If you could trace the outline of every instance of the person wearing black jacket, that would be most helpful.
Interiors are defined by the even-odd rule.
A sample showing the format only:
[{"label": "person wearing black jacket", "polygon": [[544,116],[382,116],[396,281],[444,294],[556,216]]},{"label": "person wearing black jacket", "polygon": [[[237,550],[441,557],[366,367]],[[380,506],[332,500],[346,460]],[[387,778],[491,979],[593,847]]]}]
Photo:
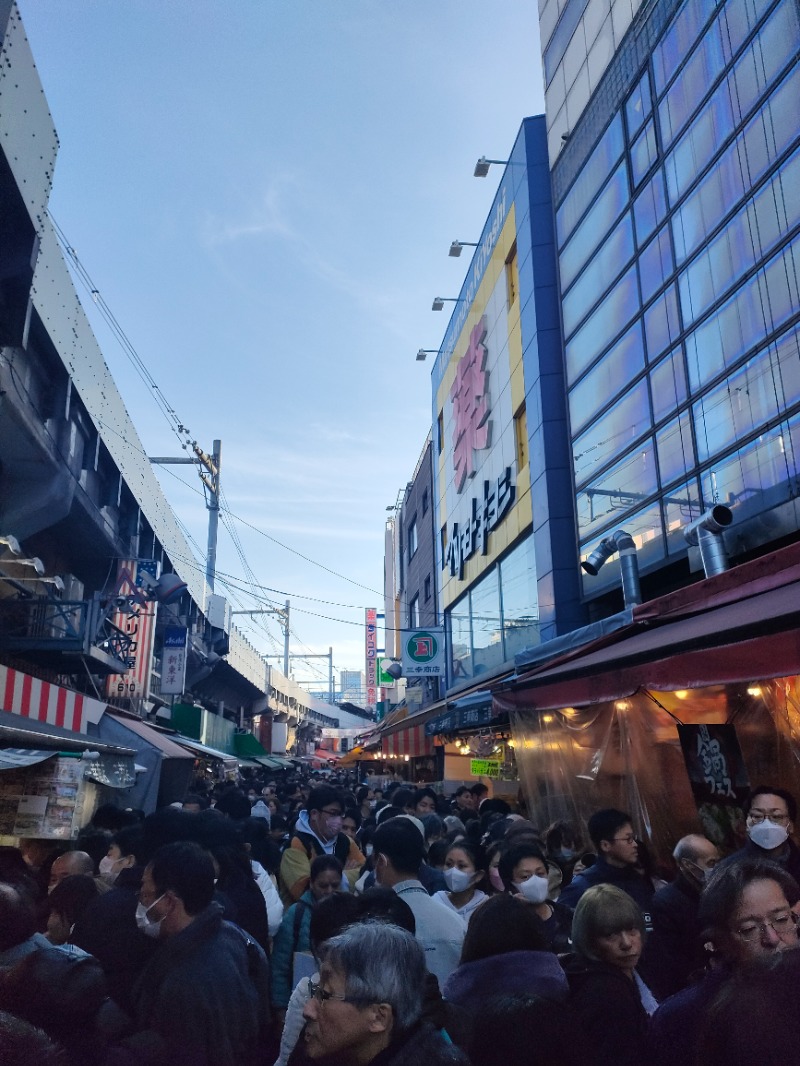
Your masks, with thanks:
[{"label": "person wearing black jacket", "polygon": [[635,902],[617,887],[603,884],[589,889],[581,896],[573,918],[572,935],[576,953],[563,962],[571,990],[570,1002],[577,1015],[588,1045],[586,1066],[643,1066],[649,1014],[655,1011],[657,1003],[635,970],[641,956],[645,932],[643,916]]}]

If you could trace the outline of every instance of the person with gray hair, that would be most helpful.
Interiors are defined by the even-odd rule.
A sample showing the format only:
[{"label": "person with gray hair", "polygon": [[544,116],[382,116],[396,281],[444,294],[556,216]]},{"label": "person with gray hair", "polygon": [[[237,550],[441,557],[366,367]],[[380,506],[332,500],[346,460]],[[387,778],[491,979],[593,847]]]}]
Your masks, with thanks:
[{"label": "person with gray hair", "polygon": [[658,999],[662,1000],[686,987],[694,973],[702,971],[706,961],[698,914],[701,895],[707,877],[722,857],[716,846],[703,835],[689,834],[678,841],[673,853],[678,872],[674,880],[658,890],[652,900],[651,911],[653,930],[648,938],[640,971],[643,977]]},{"label": "person with gray hair", "polygon": [[381,1066],[414,1066],[423,1062],[428,1066],[470,1066],[466,1056],[429,1024],[421,1020],[426,974],[425,953],[415,937],[408,931],[382,922],[368,921],[352,926],[319,948],[320,968],[318,983],[309,981],[311,996],[304,1009],[306,1052],[310,1058],[334,1061],[340,1066],[366,1066],[380,1057]]}]

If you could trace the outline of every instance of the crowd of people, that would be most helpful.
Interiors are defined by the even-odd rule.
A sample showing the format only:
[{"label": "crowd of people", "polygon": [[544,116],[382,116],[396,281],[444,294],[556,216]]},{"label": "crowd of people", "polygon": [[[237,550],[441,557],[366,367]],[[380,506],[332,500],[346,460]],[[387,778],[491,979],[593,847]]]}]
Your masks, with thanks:
[{"label": "crowd of people", "polygon": [[672,873],[656,866],[627,811],[598,809],[583,827],[564,822],[539,827],[480,785],[459,788],[452,797],[395,782],[379,790],[348,776],[317,775],[197,786],[184,802],[149,814],[101,806],[70,848],[37,839],[0,849],[0,1061],[7,1066],[349,1066],[551,1066],[736,1066],[800,1062],[800,1018],[792,998],[800,980],[797,915],[800,904],[800,851],[791,838],[797,813],[794,796],[772,784],[753,788],[745,809],[746,843],[726,857],[699,833],[675,841]]}]

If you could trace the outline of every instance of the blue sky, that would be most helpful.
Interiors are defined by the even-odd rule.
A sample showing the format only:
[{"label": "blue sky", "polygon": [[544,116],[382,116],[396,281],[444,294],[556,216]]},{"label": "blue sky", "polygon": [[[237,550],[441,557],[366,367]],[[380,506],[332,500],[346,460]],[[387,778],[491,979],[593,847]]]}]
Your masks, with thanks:
[{"label": "blue sky", "polygon": [[[506,158],[523,117],[544,111],[535,0],[237,0],[223,4],[201,1],[19,0],[23,19],[61,143],[50,210],[166,398],[203,447],[223,441],[222,484],[231,512],[339,575],[326,573],[237,521],[236,531],[256,581],[292,598],[292,651],[325,652],[333,644],[335,668],[363,668],[363,607],[381,606],[384,517],[413,470],[430,426],[430,365],[414,361],[417,348],[438,348],[449,319],[430,310],[432,297],[457,295],[470,260],[446,255],[451,240],[476,240],[496,189],[499,167],[484,181],[471,177],[477,157]],[[176,454],[177,440],[91,301],[83,301],[148,454]],[[206,546],[206,512],[190,467],[160,474],[168,499],[199,545]],[[245,586],[243,566],[228,531],[221,526],[218,569]],[[276,621],[238,619],[247,636],[265,653],[281,638]],[[319,660],[293,666],[301,683],[328,668]],[[255,606],[253,597],[236,594],[245,607]]]}]

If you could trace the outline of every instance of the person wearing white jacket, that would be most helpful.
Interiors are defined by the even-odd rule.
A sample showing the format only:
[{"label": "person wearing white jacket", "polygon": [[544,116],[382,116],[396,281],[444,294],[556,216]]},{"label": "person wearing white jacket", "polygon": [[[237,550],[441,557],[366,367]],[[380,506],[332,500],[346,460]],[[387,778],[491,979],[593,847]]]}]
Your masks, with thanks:
[{"label": "person wearing white jacket", "polygon": [[251,865],[256,882],[265,899],[270,937],[274,937],[280,926],[284,911],[284,907],[272,877],[260,863],[251,859]]}]

